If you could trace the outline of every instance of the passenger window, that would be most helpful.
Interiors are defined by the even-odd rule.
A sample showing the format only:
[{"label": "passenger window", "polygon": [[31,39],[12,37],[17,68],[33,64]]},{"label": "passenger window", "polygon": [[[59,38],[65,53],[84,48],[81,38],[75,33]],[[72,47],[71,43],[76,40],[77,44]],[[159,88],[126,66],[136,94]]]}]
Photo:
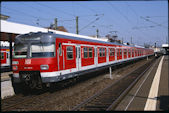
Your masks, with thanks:
[{"label": "passenger window", "polygon": [[110,48],[109,51],[109,53],[110,51],[109,56],[112,56],[112,48]]},{"label": "passenger window", "polygon": [[84,58],[88,58],[87,51],[87,47],[84,47]]},{"label": "passenger window", "polygon": [[112,54],[114,57],[115,55],[115,49],[113,49]]},{"label": "passenger window", "polygon": [[92,48],[89,48],[89,57],[92,58],[92,55],[93,51],[92,53]]},{"label": "passenger window", "polygon": [[125,48],[124,51],[124,55],[127,55],[126,50]]},{"label": "passenger window", "polygon": [[112,48],[110,48],[110,56],[114,56],[114,49]]},{"label": "passenger window", "polygon": [[104,51],[102,51],[103,53],[103,58],[105,55],[105,48],[101,49]]},{"label": "passenger window", "polygon": [[117,49],[117,56],[119,56],[119,49]]},{"label": "passenger window", "polygon": [[66,48],[67,52],[67,58],[68,60],[72,60],[73,58],[73,47],[71,46],[67,46],[67,50]]}]

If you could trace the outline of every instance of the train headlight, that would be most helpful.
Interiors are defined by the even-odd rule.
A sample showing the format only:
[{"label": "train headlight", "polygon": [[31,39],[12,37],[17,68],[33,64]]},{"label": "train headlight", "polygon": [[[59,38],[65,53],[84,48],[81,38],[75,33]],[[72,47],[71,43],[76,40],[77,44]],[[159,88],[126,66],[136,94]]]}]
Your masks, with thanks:
[{"label": "train headlight", "polygon": [[49,68],[49,66],[47,65],[40,65],[41,70],[48,70]]},{"label": "train headlight", "polygon": [[12,66],[12,68],[14,71],[18,70],[18,66]]},{"label": "train headlight", "polygon": [[15,65],[20,63],[17,61],[13,61],[12,64],[16,64]]}]

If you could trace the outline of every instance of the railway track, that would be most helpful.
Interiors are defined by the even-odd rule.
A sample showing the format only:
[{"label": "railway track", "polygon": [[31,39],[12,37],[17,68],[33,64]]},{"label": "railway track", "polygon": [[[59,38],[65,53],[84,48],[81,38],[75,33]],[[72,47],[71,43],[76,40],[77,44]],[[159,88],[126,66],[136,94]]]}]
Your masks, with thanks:
[{"label": "railway track", "polygon": [[107,111],[112,110],[117,106],[120,101],[134,85],[145,72],[151,67],[155,60],[155,57],[153,60],[149,62],[142,66],[141,66],[132,72],[126,75],[122,78],[114,83],[105,88],[101,91],[97,92],[97,93],[84,101],[73,108],[72,111]]},{"label": "railway track", "polygon": [[[51,98],[52,95],[56,95],[54,94],[49,93],[52,92],[56,91],[56,89],[45,89],[43,90],[30,92],[26,92],[29,94],[25,95],[26,93],[25,91],[24,94],[19,94],[12,97],[10,97],[6,99],[1,100],[1,110],[4,111],[24,111],[31,106],[35,105],[37,103],[35,102],[34,104],[35,99],[37,101],[41,99],[43,99],[45,98],[43,97],[47,97],[44,99],[48,99],[46,98]],[[63,88],[68,87],[68,85],[69,85],[71,81],[67,81],[65,82],[57,84],[59,85],[57,89],[57,90],[61,90]]]},{"label": "railway track", "polygon": [[36,97],[40,98],[46,96],[44,95],[48,95],[48,93],[44,91],[42,92],[40,91],[35,94],[33,95],[30,94],[25,96],[26,95],[20,94],[16,95],[13,97],[8,98],[1,101],[2,105],[1,103],[1,110],[4,111],[8,111],[19,110],[20,107],[21,109],[21,105],[25,105],[29,104],[29,103],[34,101],[34,99],[38,98]]}]

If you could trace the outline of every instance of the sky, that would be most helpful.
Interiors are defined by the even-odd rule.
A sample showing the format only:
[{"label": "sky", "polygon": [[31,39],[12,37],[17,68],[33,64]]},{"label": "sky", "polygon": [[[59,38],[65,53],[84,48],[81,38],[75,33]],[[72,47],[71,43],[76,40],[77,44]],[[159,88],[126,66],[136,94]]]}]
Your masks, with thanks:
[{"label": "sky", "polygon": [[160,45],[168,41],[168,0],[163,0],[161,1],[13,1],[1,1],[1,13],[11,17],[7,20],[9,21],[24,24],[40,27],[48,27],[54,23],[54,19],[57,18],[58,20],[58,26],[63,26],[71,33],[76,33],[76,17],[79,16],[79,34],[81,35],[92,36],[96,35],[96,29],[100,30],[99,31],[99,37],[104,37],[108,34],[117,34],[118,38],[124,42],[131,42],[131,38],[134,44],[140,45],[144,46],[144,43],[148,44],[153,45],[157,42],[157,46],[162,46]]}]

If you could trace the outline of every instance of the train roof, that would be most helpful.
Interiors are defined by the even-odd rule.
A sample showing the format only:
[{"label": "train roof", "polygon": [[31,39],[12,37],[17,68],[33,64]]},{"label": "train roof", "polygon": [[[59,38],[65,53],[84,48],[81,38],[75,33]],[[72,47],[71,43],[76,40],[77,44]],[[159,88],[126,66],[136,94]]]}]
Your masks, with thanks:
[{"label": "train roof", "polygon": [[[25,40],[35,42],[36,41],[36,37],[42,37],[40,38],[44,41],[47,41],[52,42],[50,41],[55,41],[55,38],[62,38],[71,39],[75,40],[88,41],[96,43],[101,43],[115,45],[130,47],[136,47],[131,45],[127,45],[119,44],[114,42],[110,42],[102,40],[97,40],[94,38],[92,38],[88,39],[90,38],[84,38],[76,36],[70,36],[66,35],[56,34],[52,32],[47,32],[49,33],[43,32],[30,32],[30,33],[19,35],[15,38],[18,40],[21,40],[25,38],[25,37],[28,38]],[[139,46],[138,46],[137,48],[143,48]],[[29,39],[34,38],[31,40]]]}]

